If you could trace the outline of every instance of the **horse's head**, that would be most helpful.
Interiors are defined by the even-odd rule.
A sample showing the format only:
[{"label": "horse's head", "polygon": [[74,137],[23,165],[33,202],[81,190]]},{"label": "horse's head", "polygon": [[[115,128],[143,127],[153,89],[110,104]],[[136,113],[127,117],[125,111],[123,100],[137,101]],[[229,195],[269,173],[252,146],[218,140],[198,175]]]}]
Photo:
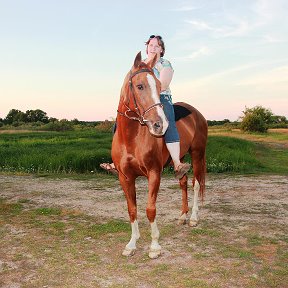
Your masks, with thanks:
[{"label": "horse's head", "polygon": [[168,127],[168,122],[160,102],[160,95],[161,83],[155,76],[152,69],[156,61],[156,55],[153,60],[146,64],[147,63],[142,62],[141,55],[141,51],[135,56],[134,65],[126,77],[121,92],[121,99],[126,111],[118,111],[120,115],[121,115],[133,120],[138,120],[142,125],[146,124],[151,134],[155,136],[163,136]]}]

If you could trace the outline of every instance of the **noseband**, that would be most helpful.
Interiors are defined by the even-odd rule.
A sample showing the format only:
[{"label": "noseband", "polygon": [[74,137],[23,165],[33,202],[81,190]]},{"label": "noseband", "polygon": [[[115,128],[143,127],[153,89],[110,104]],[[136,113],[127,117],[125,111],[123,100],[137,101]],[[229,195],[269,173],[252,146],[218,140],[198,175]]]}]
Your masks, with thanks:
[{"label": "noseband", "polygon": [[[123,113],[118,110],[117,111],[118,114],[132,120],[140,121],[138,122],[142,125],[144,125],[150,120],[146,120],[144,116],[147,113],[154,108],[155,108],[158,106],[162,107],[163,109],[163,105],[160,102],[152,105],[145,110],[144,110],[142,114],[141,113],[138,107],[138,106],[133,88],[132,82],[132,78],[136,75],[142,73],[147,72],[151,74],[153,74],[153,72],[152,70],[147,68],[143,68],[133,73],[130,71],[129,83],[129,87],[132,93],[134,102],[135,110],[131,110],[129,106],[128,107],[130,98],[128,101],[128,105],[124,104],[126,106],[127,110]],[[137,115],[136,117],[130,116],[127,114],[131,112]]]}]

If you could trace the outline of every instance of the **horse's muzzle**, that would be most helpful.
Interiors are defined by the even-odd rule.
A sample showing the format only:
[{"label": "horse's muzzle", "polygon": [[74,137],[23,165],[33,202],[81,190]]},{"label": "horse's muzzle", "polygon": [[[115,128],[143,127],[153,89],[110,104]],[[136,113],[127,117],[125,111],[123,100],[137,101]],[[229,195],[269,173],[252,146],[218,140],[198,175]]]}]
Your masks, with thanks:
[{"label": "horse's muzzle", "polygon": [[159,120],[155,121],[147,121],[146,123],[147,127],[148,125],[149,131],[153,136],[159,137],[164,135],[168,127],[168,123],[166,119],[163,121],[161,117]]}]

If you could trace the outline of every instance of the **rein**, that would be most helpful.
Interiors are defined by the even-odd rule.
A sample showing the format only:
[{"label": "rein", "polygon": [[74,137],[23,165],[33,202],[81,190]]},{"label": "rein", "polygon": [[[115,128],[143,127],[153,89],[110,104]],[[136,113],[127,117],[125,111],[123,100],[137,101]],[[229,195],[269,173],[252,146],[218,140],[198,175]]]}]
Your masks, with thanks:
[{"label": "rein", "polygon": [[[160,102],[152,105],[145,110],[144,111],[141,115],[141,113],[138,107],[137,103],[132,84],[132,79],[135,75],[146,72],[151,73],[153,73],[152,69],[144,68],[132,73],[130,70],[129,85],[129,86],[133,96],[134,106],[135,104],[135,110],[131,110],[129,106],[128,106],[124,103],[124,104],[127,109],[124,113],[117,110],[117,112],[118,114],[127,118],[131,120],[140,121],[138,122],[142,125],[144,125],[149,121],[144,118],[145,114],[149,112],[151,110],[159,106],[163,108],[163,106]],[[128,113],[130,113],[130,112],[135,114],[138,116],[129,116]],[[129,101],[128,100],[128,105],[129,105]]]}]

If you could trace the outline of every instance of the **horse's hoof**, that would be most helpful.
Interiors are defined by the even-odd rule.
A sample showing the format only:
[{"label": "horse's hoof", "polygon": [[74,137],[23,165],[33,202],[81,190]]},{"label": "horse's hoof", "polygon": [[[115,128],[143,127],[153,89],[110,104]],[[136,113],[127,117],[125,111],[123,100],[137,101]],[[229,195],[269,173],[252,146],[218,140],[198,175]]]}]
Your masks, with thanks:
[{"label": "horse's hoof", "polygon": [[185,225],[187,222],[187,214],[182,214],[178,220],[178,225]]},{"label": "horse's hoof", "polygon": [[189,222],[189,226],[192,227],[196,227],[198,225],[198,221],[194,220],[190,220]]},{"label": "horse's hoof", "polygon": [[130,257],[134,255],[136,251],[136,249],[128,249],[126,247],[122,253],[122,256]]},{"label": "horse's hoof", "polygon": [[178,225],[180,226],[181,225],[185,225],[187,223],[186,219],[178,219]]},{"label": "horse's hoof", "polygon": [[157,259],[161,254],[161,250],[150,250],[149,254],[149,258],[152,259]]}]

